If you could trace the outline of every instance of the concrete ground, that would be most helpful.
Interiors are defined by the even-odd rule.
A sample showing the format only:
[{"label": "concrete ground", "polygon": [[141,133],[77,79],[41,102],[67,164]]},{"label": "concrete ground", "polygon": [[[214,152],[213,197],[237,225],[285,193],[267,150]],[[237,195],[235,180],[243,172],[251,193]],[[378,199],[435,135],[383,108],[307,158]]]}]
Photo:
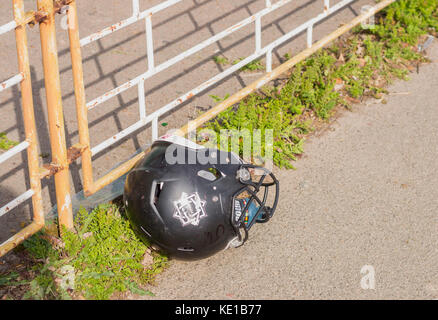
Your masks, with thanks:
[{"label": "concrete ground", "polygon": [[[375,101],[355,106],[352,112],[345,112],[320,136],[314,136],[306,145],[304,158],[297,162],[298,171],[277,171],[281,191],[279,206],[275,216],[269,223],[255,226],[250,231],[249,241],[241,248],[227,250],[208,259],[197,262],[173,261],[169,269],[160,275],[156,287],[150,288],[159,299],[438,299],[438,54],[438,40],[427,52],[433,62],[420,68],[419,74],[413,73],[410,81],[398,81],[389,88],[386,105]],[[361,289],[362,277],[370,276],[370,265],[375,271],[375,289]]]},{"label": "concrete ground", "polygon": [[[253,227],[249,241],[243,248],[226,251],[203,261],[189,263],[174,261],[169,269],[160,276],[152,290],[158,298],[218,298],[222,299],[253,298],[283,299],[312,298],[438,298],[438,229],[436,211],[438,206],[437,137],[438,66],[436,62],[424,67],[407,82],[397,81],[390,89],[387,103],[358,106],[335,121],[321,137],[313,137],[305,146],[306,155],[297,163],[298,171],[277,171],[281,186],[281,198],[277,214],[270,223]],[[222,1],[206,0],[186,0],[181,4],[154,18],[156,59],[162,62],[263,7],[263,0]],[[87,102],[146,70],[144,25],[139,23],[83,49]],[[254,47],[250,27],[197,54],[149,82],[146,102],[152,111],[204,81],[222,68],[212,61],[213,56],[222,53],[232,60],[251,53]],[[90,127],[93,146],[97,144],[138,119],[136,92],[134,88],[90,112]],[[81,37],[85,36],[129,16],[131,1],[125,0],[79,1]],[[221,96],[233,93],[260,76],[258,72],[237,74],[187,103],[184,107],[161,120],[171,127],[179,127],[198,112],[215,105],[209,94]],[[269,42],[321,11],[322,1],[299,0],[264,21],[263,43]],[[37,30],[29,30],[34,95],[42,162],[50,162],[44,91]],[[62,18],[58,17],[58,41],[68,146],[78,140],[66,31],[61,29]],[[24,158],[17,157],[0,167],[0,206],[26,189]],[[108,152],[94,159],[95,179],[150,140],[150,129],[135,134]],[[23,138],[18,91],[14,89],[0,96],[0,130],[16,141]],[[368,1],[358,1],[315,28],[315,40],[353,18]],[[2,36],[0,53],[1,81],[16,72],[15,46],[13,37]],[[0,218],[0,241],[4,240],[24,222],[29,222],[29,209],[24,206]],[[375,271],[375,290],[363,290],[360,285],[363,265],[371,265]],[[295,53],[305,47],[305,35],[301,35],[277,51],[275,63],[287,52]],[[46,180],[44,184],[45,207],[47,211],[54,205],[53,180]],[[72,188],[76,193],[82,189],[80,165],[72,165]],[[4,0],[0,4],[0,25],[10,20],[10,3]],[[438,50],[436,42],[428,51],[435,61],[438,57]],[[143,0],[142,9],[159,2]]]}]

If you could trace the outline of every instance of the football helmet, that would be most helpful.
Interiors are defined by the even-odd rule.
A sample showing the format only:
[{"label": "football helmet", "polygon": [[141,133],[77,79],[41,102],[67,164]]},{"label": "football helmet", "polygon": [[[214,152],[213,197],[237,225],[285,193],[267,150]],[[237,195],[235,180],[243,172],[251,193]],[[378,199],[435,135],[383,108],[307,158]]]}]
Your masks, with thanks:
[{"label": "football helmet", "polygon": [[278,201],[279,183],[273,173],[265,168],[245,163],[234,153],[211,148],[206,148],[182,137],[169,135],[161,137],[154,142],[150,150],[127,175],[123,196],[127,215],[134,230],[140,238],[154,245],[172,257],[187,260],[194,260],[208,257],[223,249],[241,246],[248,238],[248,232],[254,224],[267,222],[274,214]]}]

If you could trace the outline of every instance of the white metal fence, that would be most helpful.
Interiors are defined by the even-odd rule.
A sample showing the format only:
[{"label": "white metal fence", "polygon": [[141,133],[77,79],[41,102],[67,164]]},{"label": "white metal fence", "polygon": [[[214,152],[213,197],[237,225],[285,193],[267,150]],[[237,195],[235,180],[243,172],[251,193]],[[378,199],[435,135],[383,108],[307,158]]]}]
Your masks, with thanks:
[{"label": "white metal fence", "polygon": [[[34,192],[31,188],[0,208],[0,217],[14,208],[32,197]],[[0,154],[0,164],[1,164],[18,154],[25,150],[30,146],[29,141],[25,140],[12,148],[5,152]],[[0,93],[5,90],[15,85],[19,84],[24,80],[24,76],[22,72],[19,73],[11,77],[0,84]],[[8,23],[0,26],[0,36],[10,31],[14,31],[18,24],[14,21]]]},{"label": "white metal fence", "polygon": [[[184,0],[169,0],[149,9],[143,11],[139,11],[139,0],[132,0],[132,16],[80,40],[80,45],[85,46],[134,23],[141,21],[145,21],[148,69],[144,73],[90,101],[86,103],[88,110],[92,110],[102,103],[120,94],[131,87],[137,86],[138,90],[139,112],[139,120],[130,126],[95,146],[91,148],[92,155],[96,155],[137,130],[151,123],[152,127],[152,141],[158,137],[158,119],[163,115],[208,88],[212,86],[249,63],[263,56],[266,56],[266,72],[272,72],[272,51],[277,47],[302,32],[307,30],[307,47],[312,46],[313,26],[328,16],[348,5],[355,0],[344,0],[330,7],[329,0],[321,0],[322,7],[321,13],[295,28],[274,41],[264,46],[262,44],[262,17],[292,2],[294,0],[281,0],[274,3],[266,0],[264,9],[220,32],[161,64],[155,65],[154,59],[153,36],[153,27],[152,18],[155,14]],[[254,23],[255,48],[254,53],[235,64],[153,112],[148,115],[145,99],[145,80],[174,65],[184,59],[217,42],[251,23]]]}]

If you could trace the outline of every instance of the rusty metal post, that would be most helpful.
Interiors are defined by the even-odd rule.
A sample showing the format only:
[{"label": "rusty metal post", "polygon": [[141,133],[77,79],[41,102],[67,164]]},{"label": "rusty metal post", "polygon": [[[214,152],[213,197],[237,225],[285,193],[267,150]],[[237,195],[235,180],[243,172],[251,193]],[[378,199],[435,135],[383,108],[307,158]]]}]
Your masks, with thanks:
[{"label": "rusty metal post", "polygon": [[28,167],[30,181],[30,186],[34,193],[32,197],[33,213],[33,219],[36,224],[40,225],[44,225],[44,216],[41,193],[41,183],[39,175],[39,161],[37,141],[37,134],[35,121],[30,72],[28,48],[26,30],[26,25],[20,23],[25,20],[25,14],[23,0],[13,0],[13,4],[14,18],[17,23],[15,31],[18,62],[19,71],[23,74],[23,79],[20,84],[22,100],[22,110],[24,125],[26,139],[30,145],[27,149]]},{"label": "rusty metal post", "polygon": [[31,83],[29,61],[26,27],[28,17],[26,17],[24,10],[23,0],[12,0],[14,19],[17,25],[15,29],[17,55],[19,71],[23,75],[23,79],[20,83],[22,102],[22,111],[26,140],[28,143],[27,151],[28,163],[28,168],[30,179],[30,186],[33,192],[32,198],[33,212],[33,222],[4,242],[0,244],[0,257],[17,246],[20,243],[30,236],[42,229],[44,225],[44,216],[41,193],[41,184],[39,172],[39,165],[36,128]]},{"label": "rusty metal post", "polygon": [[38,10],[48,13],[47,18],[40,23],[40,32],[44,72],[46,96],[48,112],[48,121],[52,154],[52,162],[61,169],[54,174],[59,224],[70,230],[73,226],[73,219],[70,190],[69,171],[69,166],[67,156],[64,122],[59,71],[58,58],[55,29],[55,16],[53,4],[53,0],[37,0]]},{"label": "rusty metal post", "polygon": [[92,157],[90,145],[88,122],[88,109],[86,105],[86,101],[84,84],[82,58],[80,41],[78,23],[76,0],[74,0],[69,4],[68,15],[68,31],[70,43],[70,49],[71,55],[73,76],[76,105],[76,111],[78,124],[79,138],[79,142],[83,149],[82,158],[81,158],[84,193],[87,196],[93,184],[92,161]]}]

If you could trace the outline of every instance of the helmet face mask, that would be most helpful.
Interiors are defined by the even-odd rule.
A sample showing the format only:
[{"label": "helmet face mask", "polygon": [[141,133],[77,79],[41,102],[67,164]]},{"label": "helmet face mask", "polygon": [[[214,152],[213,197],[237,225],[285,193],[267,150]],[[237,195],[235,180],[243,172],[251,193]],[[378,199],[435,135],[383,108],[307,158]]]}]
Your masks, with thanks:
[{"label": "helmet face mask", "polygon": [[[248,230],[256,223],[263,223],[268,222],[274,213],[278,202],[279,189],[279,185],[278,181],[272,172],[262,167],[249,164],[242,164],[237,173],[239,179],[245,186],[234,194],[232,200],[233,204],[232,211],[232,224],[236,231],[242,246],[248,238]],[[269,187],[274,187],[275,192],[273,201],[271,206],[267,206],[269,191]],[[259,194],[262,190],[264,198],[260,199]],[[239,229],[243,229],[244,233],[243,238]],[[258,170],[261,174],[255,174]],[[270,177],[272,181],[268,181]]]},{"label": "helmet face mask", "polygon": [[[248,239],[248,230],[257,222],[266,222],[273,216],[278,200],[279,184],[274,175],[267,169],[245,163],[233,153],[180,143],[172,135],[171,139],[159,139],[153,144],[151,149],[136,165],[126,178],[124,193],[124,200],[127,215],[133,228],[140,238],[156,246],[173,257],[188,260],[205,258],[229,247],[241,246]],[[274,199],[271,206],[267,206],[269,189],[274,190]],[[171,156],[179,152],[185,155],[176,162]],[[216,162],[221,159],[225,159],[225,164]]]}]

